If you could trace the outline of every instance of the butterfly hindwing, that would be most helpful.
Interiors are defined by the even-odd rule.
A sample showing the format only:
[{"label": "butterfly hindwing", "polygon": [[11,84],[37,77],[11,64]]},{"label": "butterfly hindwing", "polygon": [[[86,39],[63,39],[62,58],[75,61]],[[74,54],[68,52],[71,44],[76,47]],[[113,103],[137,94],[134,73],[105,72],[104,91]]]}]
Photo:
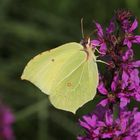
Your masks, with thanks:
[{"label": "butterfly hindwing", "polygon": [[[57,85],[50,96],[51,103],[56,107],[60,109],[66,110],[75,113],[77,109],[83,105],[87,102],[93,99],[96,93],[97,84],[96,80],[98,81],[97,71],[96,73],[95,70],[97,70],[96,64],[92,65],[94,63],[87,61],[86,60],[83,64],[72,73]],[[96,68],[94,71],[90,70],[94,68]]]}]

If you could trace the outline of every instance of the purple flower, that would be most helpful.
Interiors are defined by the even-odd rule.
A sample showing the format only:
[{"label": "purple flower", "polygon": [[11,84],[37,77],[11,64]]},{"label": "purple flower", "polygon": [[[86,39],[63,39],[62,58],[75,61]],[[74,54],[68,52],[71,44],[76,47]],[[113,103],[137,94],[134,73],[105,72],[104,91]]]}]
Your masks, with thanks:
[{"label": "purple flower", "polygon": [[129,107],[128,104],[133,99],[140,102],[140,73],[139,75],[140,60],[134,60],[134,52],[132,47],[133,43],[140,44],[140,35],[135,35],[134,32],[138,25],[137,19],[133,16],[131,12],[124,10],[118,10],[115,16],[111,21],[109,26],[104,33],[100,23],[95,23],[97,31],[97,39],[92,40],[91,43],[94,46],[98,47],[101,52],[98,58],[110,64],[106,66],[104,71],[101,70],[99,79],[98,92],[100,97],[103,97],[98,104],[95,111],[89,115],[85,115],[81,121],[80,119],[80,124],[86,131],[85,136],[79,136],[77,140],[102,140],[100,139],[107,140],[140,140],[140,111],[139,113],[135,107],[132,111],[127,111]]},{"label": "purple flower", "polygon": [[[139,77],[139,73],[137,69],[131,69],[131,65],[129,63],[130,69],[128,66],[126,70],[127,71],[123,70],[122,75],[118,72],[116,71],[112,80],[110,87],[106,86],[104,81],[106,81],[105,79],[100,77],[100,81],[98,86],[98,90],[100,94],[104,97],[100,102],[99,104],[103,106],[105,106],[111,104],[119,103],[120,107],[122,109],[127,106],[128,103],[130,103],[130,99],[132,98],[136,100],[136,101],[140,101],[140,90],[139,86],[140,82]],[[140,62],[140,61],[136,61],[134,62],[130,62],[136,67],[138,67]]]},{"label": "purple flower", "polygon": [[1,103],[0,104],[0,139],[5,140],[14,140],[14,138],[13,131],[11,126],[15,119],[10,109],[6,106]]},{"label": "purple flower", "polygon": [[140,67],[140,60],[136,60],[138,61],[130,61],[122,63],[122,89],[124,89],[128,86],[129,86],[128,89],[132,89],[131,90],[136,88],[138,87],[140,83],[139,76],[139,72],[137,68]]},{"label": "purple flower", "polygon": [[99,49],[102,54],[105,54],[107,50],[107,48],[104,36],[103,30],[100,24],[96,22],[95,23],[97,31],[97,37],[99,37],[95,40],[92,40],[91,43],[93,46],[100,46],[100,48]]},{"label": "purple flower", "polygon": [[121,23],[122,21],[126,20],[130,21],[128,20],[132,17],[132,13],[128,10],[120,9],[118,9],[115,14],[116,18],[117,21]]},{"label": "purple flower", "polygon": [[139,72],[137,68],[140,67],[140,62],[139,60],[135,61],[133,59],[133,50],[131,49],[127,49],[125,53],[120,57],[122,57],[122,61],[120,65],[119,64],[120,68],[121,69],[119,69],[121,77],[120,76],[121,86],[120,85],[121,89],[121,90],[118,96],[120,99],[122,107],[123,106],[128,105],[126,104],[130,102],[130,98],[133,97],[133,99],[138,100],[136,101],[140,101],[139,96],[140,96],[139,87],[140,83]]},{"label": "purple flower", "polygon": [[[98,103],[104,107],[108,105],[117,103],[119,100],[121,109],[122,107],[122,106],[121,102],[124,102],[122,101],[121,100],[122,96],[120,96],[121,91],[122,92],[120,84],[122,84],[118,81],[120,81],[120,77],[118,72],[117,72],[113,74],[115,75],[114,76],[110,86],[111,87],[107,87],[104,82],[105,79],[100,77],[100,81],[98,86],[98,90],[101,95],[103,95],[104,98]],[[129,96],[130,98],[130,93]],[[128,102],[129,104],[129,99]]]},{"label": "purple flower", "polygon": [[117,10],[115,15],[116,19],[116,20],[118,24],[122,30],[123,31],[125,31],[129,29],[131,25],[131,20],[130,20],[133,16],[131,12],[130,11],[121,9],[122,10]]},{"label": "purple flower", "polygon": [[122,61],[125,62],[126,62],[133,59],[133,54],[134,56],[133,51],[132,49],[127,49],[123,55],[122,56]]},{"label": "purple flower", "polygon": [[140,36],[138,35],[133,35],[133,31],[137,28],[138,24],[138,21],[135,19],[131,26],[129,26],[131,27],[126,30],[125,31],[125,38],[123,44],[128,46],[128,48],[131,48],[132,47],[132,43],[139,44],[140,44]]},{"label": "purple flower", "polygon": [[[104,47],[102,48],[107,48],[102,51],[105,55],[99,55],[101,58],[110,64],[107,69],[107,70],[112,72],[110,72],[112,79],[107,80],[105,79],[100,79],[100,82],[98,88],[99,93],[101,93],[105,98],[99,103],[104,106],[110,103],[116,104],[115,103],[119,102],[121,108],[125,107],[129,102],[130,104],[130,99],[132,98],[138,101],[140,101],[140,94],[139,90],[140,82],[138,67],[140,67],[140,62],[139,60],[135,61],[133,59],[134,53],[132,47],[131,49],[132,43],[139,43],[140,41],[140,36],[136,35],[134,35],[133,31],[137,28],[138,24],[138,22],[135,18],[132,22],[132,16],[131,12],[124,10],[118,10],[116,13],[116,21],[120,26],[119,32],[116,27],[115,22],[115,17],[112,19],[108,28],[106,28],[106,32],[104,35],[101,25],[98,23],[96,23],[98,38],[102,38],[102,43],[103,42],[109,46]],[[101,42],[99,39],[97,40],[92,40],[91,43],[97,45],[99,45],[102,44],[97,42]],[[125,46],[127,45],[128,47]],[[104,78],[104,73],[103,76]],[[108,83],[109,80],[109,85]]]},{"label": "purple flower", "polygon": [[106,28],[106,34],[110,34],[114,32],[115,31],[115,27],[114,18],[112,18],[110,22],[109,27]]},{"label": "purple flower", "polygon": [[[140,36],[138,35],[134,35],[134,33],[133,33],[136,28],[137,28],[138,24],[137,18],[136,20],[135,18],[130,11],[124,10],[117,10],[116,15],[116,20],[117,20],[119,25],[120,25],[122,33],[123,31],[124,33],[123,45],[127,45],[129,49],[130,48],[132,47],[132,43],[139,44],[140,44]],[[132,20],[133,19],[135,20]]]},{"label": "purple flower", "polygon": [[[103,139],[104,140],[108,139],[115,140],[139,140],[140,134],[140,112],[137,111],[137,108],[134,108],[133,111],[121,111],[116,119],[114,119],[114,116],[112,111],[103,107],[102,108],[102,109],[104,113],[98,111],[98,113],[94,113],[87,115],[83,116],[83,120],[79,120],[80,124],[86,131],[86,132],[85,136],[80,136],[76,139],[81,140],[99,140]],[[98,105],[96,110],[97,110],[99,106]],[[101,111],[101,106],[100,109]],[[98,117],[101,116],[103,117]]]},{"label": "purple flower", "polygon": [[113,44],[113,45],[117,43],[117,39],[115,35],[113,34],[115,30],[116,24],[115,26],[114,18],[112,18],[108,27],[106,28],[105,33],[102,28],[102,27],[99,23],[95,22],[95,24],[97,32],[97,39],[95,39],[91,40],[91,43],[93,47],[95,47],[99,48],[100,54],[102,56],[106,55],[107,51],[108,51],[107,49],[107,45],[112,44]]},{"label": "purple flower", "polygon": [[98,86],[98,90],[100,94],[102,94],[105,98],[101,100],[99,104],[103,106],[106,106],[108,104],[117,102],[116,101],[116,97],[115,93],[114,93],[115,82],[111,85],[114,85],[114,86],[112,86],[110,91],[106,89],[108,88],[105,87],[105,85],[101,78],[100,77],[100,82]]},{"label": "purple flower", "polygon": [[124,91],[126,90],[121,90],[121,88],[119,84],[121,84],[117,81],[119,81],[119,73],[116,73],[114,76],[113,80],[111,84],[111,86],[107,91],[107,89],[103,81],[104,80],[100,78],[100,82],[98,86],[98,90],[100,94],[104,96],[104,98],[99,102],[99,106],[100,105],[104,107],[108,105],[114,104],[118,102],[119,100],[119,105],[121,109],[125,108],[128,103],[130,103],[130,99],[133,95],[134,97],[134,94],[128,94],[129,92]]}]

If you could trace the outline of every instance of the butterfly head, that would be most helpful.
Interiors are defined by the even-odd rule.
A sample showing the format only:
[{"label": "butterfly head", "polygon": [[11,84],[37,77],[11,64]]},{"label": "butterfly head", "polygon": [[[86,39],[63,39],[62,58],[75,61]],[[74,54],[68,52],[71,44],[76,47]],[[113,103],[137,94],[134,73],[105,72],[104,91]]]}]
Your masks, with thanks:
[{"label": "butterfly head", "polygon": [[89,37],[87,38],[82,39],[80,43],[84,48],[82,51],[84,51],[87,55],[87,59],[85,60],[94,60],[92,59],[96,60],[96,56],[94,55],[94,51],[95,51],[92,45],[91,46],[91,41]]},{"label": "butterfly head", "polygon": [[81,45],[86,49],[91,47],[91,42],[90,37],[87,37],[83,38],[80,42]]},{"label": "butterfly head", "polygon": [[82,40],[80,42],[81,46],[82,45],[86,51],[88,47],[89,49],[91,45],[90,38],[89,36],[85,36],[84,32],[83,23],[83,18],[81,18],[81,26]]}]

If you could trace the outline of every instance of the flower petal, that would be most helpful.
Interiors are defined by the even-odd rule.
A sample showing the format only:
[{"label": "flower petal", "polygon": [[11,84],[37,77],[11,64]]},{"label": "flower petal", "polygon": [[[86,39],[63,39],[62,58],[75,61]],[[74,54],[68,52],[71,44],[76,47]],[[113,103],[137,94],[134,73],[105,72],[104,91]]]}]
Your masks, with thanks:
[{"label": "flower petal", "polygon": [[104,42],[100,44],[100,49],[99,49],[101,53],[106,54],[107,48],[106,43]]},{"label": "flower petal", "polygon": [[133,61],[131,64],[135,67],[140,67],[140,60],[136,61]]},{"label": "flower petal", "polygon": [[136,137],[127,136],[122,139],[124,140],[137,140]]},{"label": "flower petal", "polygon": [[130,49],[132,45],[131,40],[130,42],[128,38],[125,38],[123,44],[123,45],[127,45],[129,49]]},{"label": "flower petal", "polygon": [[102,138],[104,139],[108,138],[112,138],[113,133],[110,132],[109,134],[109,132],[107,133],[102,134]]},{"label": "flower petal", "polygon": [[115,73],[113,80],[111,84],[111,87],[112,91],[115,91],[118,83],[119,74],[117,73]]},{"label": "flower petal", "polygon": [[[129,87],[131,90],[133,87],[134,89],[136,88],[139,87],[139,84],[140,84],[139,73],[138,69],[134,69],[134,70],[132,70],[132,72],[130,73],[130,80],[131,82],[130,82],[130,87]],[[131,87],[131,88],[130,87]]]},{"label": "flower petal", "polygon": [[128,82],[129,76],[126,72],[127,71],[123,70],[122,77],[122,89],[123,89],[128,86]]},{"label": "flower petal", "polygon": [[96,120],[97,118],[94,114],[91,119],[91,117],[87,115],[88,116],[84,115],[86,116],[83,116],[83,118],[87,123],[88,124],[91,126],[95,126],[96,124]]},{"label": "flower petal", "polygon": [[79,121],[80,125],[86,129],[90,130],[91,127],[85,122],[80,120]]},{"label": "flower petal", "polygon": [[110,112],[106,112],[105,116],[105,120],[107,125],[110,126],[113,124],[113,116]]},{"label": "flower petal", "polygon": [[127,61],[128,59],[133,57],[133,50],[132,49],[128,49],[122,57],[123,59],[123,61]]},{"label": "flower petal", "polygon": [[137,124],[139,122],[140,124],[140,112],[137,112],[134,116],[134,120]]},{"label": "flower petal", "polygon": [[95,23],[96,27],[98,36],[101,38],[103,37],[103,30],[100,24],[96,22]]},{"label": "flower petal", "polygon": [[113,32],[114,32],[115,28],[115,24],[113,20],[113,18],[110,22],[108,29],[107,27],[106,30],[107,35],[109,32],[109,34]]},{"label": "flower petal", "polygon": [[134,39],[132,41],[132,43],[140,44],[140,36],[138,35],[134,36]]},{"label": "flower petal", "polygon": [[138,21],[135,19],[128,31],[131,32],[135,30],[136,29],[138,25]]},{"label": "flower petal", "polygon": [[98,40],[92,40],[91,43],[93,46],[100,46],[100,41]]},{"label": "flower petal", "polygon": [[130,99],[123,97],[121,97],[120,100],[120,107],[123,109],[129,102],[130,104]]},{"label": "flower petal", "polygon": [[137,100],[135,101],[140,101],[140,90],[139,86],[135,92],[134,91],[133,97]]},{"label": "flower petal", "polygon": [[106,88],[105,87],[104,83],[101,81],[98,86],[98,90],[101,94],[106,95],[107,95],[108,92]]},{"label": "flower petal", "polygon": [[104,108],[108,103],[108,99],[104,99],[100,101],[99,104],[100,106],[101,104]]}]

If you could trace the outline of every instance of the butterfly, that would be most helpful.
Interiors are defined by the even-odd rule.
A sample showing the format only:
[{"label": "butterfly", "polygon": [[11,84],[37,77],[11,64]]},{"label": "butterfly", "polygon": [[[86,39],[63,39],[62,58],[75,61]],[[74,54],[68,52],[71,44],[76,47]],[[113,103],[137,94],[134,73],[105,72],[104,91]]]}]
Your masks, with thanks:
[{"label": "butterfly", "polygon": [[94,50],[90,42],[90,38],[86,38],[88,39],[84,39],[79,43],[73,42],[67,43],[49,51],[46,51],[36,56],[32,59],[29,62],[26,66],[21,77],[21,79],[27,80],[29,81],[38,87],[41,91],[49,96],[50,101],[52,105],[59,109],[72,112],[72,113],[76,113],[77,109],[79,108],[89,101],[93,99],[96,94],[99,78],[98,74],[98,70],[96,61],[96,57],[94,53]]},{"label": "butterfly", "polygon": [[32,59],[29,62],[25,68],[21,77],[21,79],[23,79],[27,80],[31,82],[35,85],[44,93],[48,95],[51,102],[56,108],[68,111],[75,113],[78,108],[79,108],[89,101],[93,99],[96,94],[96,90],[98,85],[99,78],[98,77],[98,70],[96,60],[93,49],[89,42],[84,46],[79,43],[73,42],[69,43],[67,43],[49,51],[46,51],[36,56]]}]

